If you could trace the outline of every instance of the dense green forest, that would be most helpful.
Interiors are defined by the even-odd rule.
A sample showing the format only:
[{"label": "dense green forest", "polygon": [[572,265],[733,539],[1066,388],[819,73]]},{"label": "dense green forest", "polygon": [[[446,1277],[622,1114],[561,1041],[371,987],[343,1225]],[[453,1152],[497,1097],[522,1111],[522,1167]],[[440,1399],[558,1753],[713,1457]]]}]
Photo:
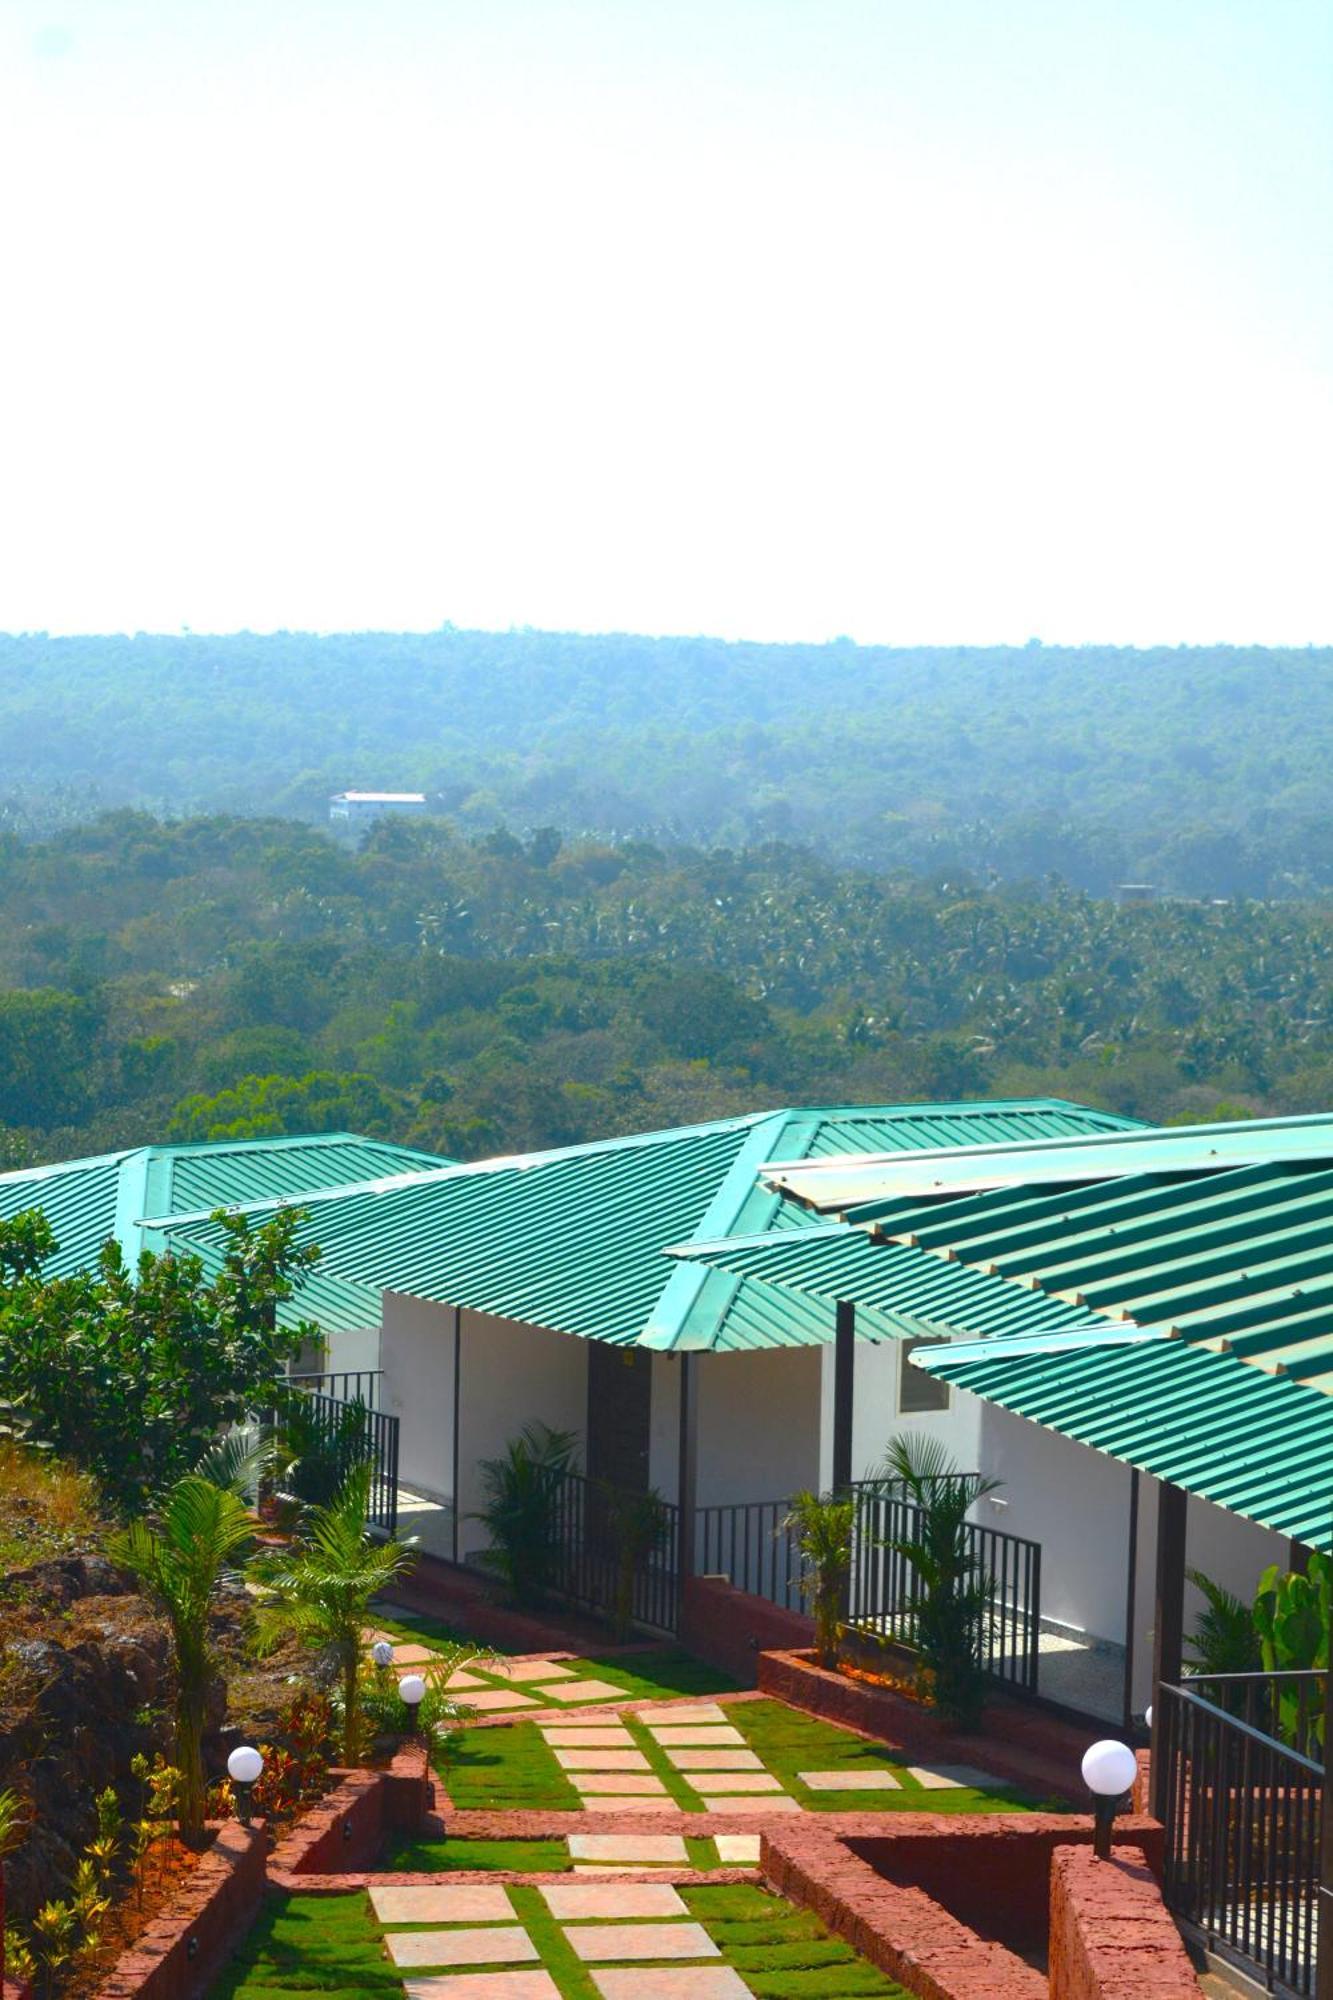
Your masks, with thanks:
[{"label": "dense green forest", "polygon": [[463,1156],[593,1137],[793,1101],[879,1100],[1052,1092],[1157,1119],[1333,1106],[1333,904],[1174,901],[1127,909],[1054,884],[1024,888],[848,869],[776,843],[734,852],[507,834],[464,835],[443,821],[381,821],[357,850],[297,821],[212,817],[165,823],[125,810],[36,842],[0,833],[0,1155],[10,1164],[159,1139],[352,1127]]},{"label": "dense green forest", "polygon": [[699,638],[476,633],[445,629],[432,635],[0,637],[0,723],[7,754],[0,795],[10,825],[39,833],[102,806],[324,817],[328,792],[350,786],[422,789],[465,831],[554,825],[570,836],[748,846],[780,838],[861,867],[975,872],[1020,882],[1052,874],[1097,893],[1134,878],[1189,896],[1305,896],[1333,888],[1333,822],[1327,782],[1333,759],[1333,649],[931,648],[731,644]]}]

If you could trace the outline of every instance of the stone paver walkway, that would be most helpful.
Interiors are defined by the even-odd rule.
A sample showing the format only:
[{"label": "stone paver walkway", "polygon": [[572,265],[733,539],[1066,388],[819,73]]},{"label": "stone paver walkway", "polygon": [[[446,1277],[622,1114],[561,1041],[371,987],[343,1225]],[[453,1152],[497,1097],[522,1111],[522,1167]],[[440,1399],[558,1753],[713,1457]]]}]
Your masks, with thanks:
[{"label": "stone paver walkway", "polygon": [[547,1970],[531,1969],[466,1974],[462,1976],[446,1975],[406,1981],[405,1986],[406,2000],[561,2000],[559,1990]]},{"label": "stone paver walkway", "polygon": [[390,1955],[396,1965],[405,1967],[486,1965],[537,1961],[541,1955],[523,1928],[494,1926],[486,1928],[465,1928],[442,1930],[386,1931],[385,1941]]},{"label": "stone paver walkway", "polygon": [[709,1967],[615,1968],[593,1973],[593,1981],[602,2000],[751,2000],[751,1990],[732,1968],[724,1966]]}]

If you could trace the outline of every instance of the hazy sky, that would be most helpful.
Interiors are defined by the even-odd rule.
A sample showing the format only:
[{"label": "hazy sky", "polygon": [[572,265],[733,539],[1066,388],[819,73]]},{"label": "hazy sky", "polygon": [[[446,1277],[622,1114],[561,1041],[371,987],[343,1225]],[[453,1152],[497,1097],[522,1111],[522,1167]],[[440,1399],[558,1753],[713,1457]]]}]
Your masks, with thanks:
[{"label": "hazy sky", "polygon": [[0,0],[0,628],[204,630],[508,624],[890,641],[1328,641],[1333,630],[1333,7],[1320,0],[375,0]]}]

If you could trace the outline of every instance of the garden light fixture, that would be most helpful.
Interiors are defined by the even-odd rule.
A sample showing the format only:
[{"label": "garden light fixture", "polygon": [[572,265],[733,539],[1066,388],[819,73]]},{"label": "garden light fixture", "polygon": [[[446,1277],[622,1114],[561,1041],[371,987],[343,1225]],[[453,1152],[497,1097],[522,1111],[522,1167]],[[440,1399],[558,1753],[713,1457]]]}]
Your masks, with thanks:
[{"label": "garden light fixture", "polygon": [[1105,1739],[1092,1744],[1083,1756],[1081,1767],[1083,1779],[1094,1799],[1094,1854],[1101,1860],[1110,1859],[1113,1824],[1118,1811],[1123,1809],[1137,1776],[1137,1758],[1130,1746],[1113,1739]]},{"label": "garden light fixture", "polygon": [[371,1647],[371,1658],[376,1668],[381,1669],[386,1669],[392,1664],[393,1656],[393,1648],[391,1642],[380,1640]]},{"label": "garden light fixture", "polygon": [[249,1825],[251,1816],[251,1798],[254,1785],[261,1776],[264,1766],[263,1756],[255,1747],[241,1744],[231,1752],[227,1761],[227,1771],[235,1789],[234,1795],[236,1816],[241,1823]]}]

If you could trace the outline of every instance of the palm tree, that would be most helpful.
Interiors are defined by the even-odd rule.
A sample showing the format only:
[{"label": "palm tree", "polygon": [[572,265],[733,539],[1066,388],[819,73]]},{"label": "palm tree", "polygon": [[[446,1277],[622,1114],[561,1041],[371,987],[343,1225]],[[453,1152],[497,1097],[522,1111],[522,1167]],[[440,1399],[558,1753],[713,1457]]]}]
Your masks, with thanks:
[{"label": "palm tree", "polygon": [[208,1631],[210,1605],[223,1567],[251,1536],[255,1524],[246,1504],[236,1492],[194,1471],[177,1480],[160,1504],[156,1525],[144,1518],[113,1535],[108,1546],[112,1559],[133,1572],[166,1613],[171,1631],[176,1671],[175,1760],[181,1775],[178,1811],[181,1840],[198,1845],[204,1832],[206,1789],[202,1749],[208,1688],[215,1664]]},{"label": "palm tree", "polygon": [[844,1594],[851,1567],[856,1506],[854,1500],[803,1490],[792,1497],[781,1531],[793,1536],[808,1573],[802,1582],[802,1595],[811,1598],[815,1628],[816,1647],[821,1666],[832,1670],[837,1664],[839,1627],[842,1616]]},{"label": "palm tree", "polygon": [[888,1540],[887,1546],[909,1563],[915,1573],[921,1594],[915,1609],[915,1639],[924,1663],[933,1677],[935,1703],[942,1713],[965,1728],[978,1722],[983,1691],[980,1661],[983,1623],[992,1597],[992,1586],[971,1546],[966,1516],[976,1500],[996,1490],[999,1482],[962,1472],[942,1444],[934,1437],[903,1434],[890,1442],[883,1470],[885,1477],[902,1483],[915,1516],[914,1533]]},{"label": "palm tree", "polygon": [[539,1604],[549,1584],[557,1546],[559,1479],[572,1468],[578,1435],[536,1422],[526,1425],[516,1438],[510,1440],[500,1458],[480,1460],[478,1468],[485,1503],[475,1516],[489,1531],[491,1545],[483,1559],[504,1581],[516,1603]]},{"label": "palm tree", "polygon": [[347,1765],[356,1762],[361,1742],[359,1672],[369,1603],[415,1560],[411,1545],[395,1537],[379,1543],[366,1530],[373,1467],[365,1465],[352,1469],[335,1501],[311,1511],[303,1540],[256,1570],[267,1591],[258,1610],[258,1638],[261,1649],[270,1648],[288,1633],[336,1659],[343,1690],[343,1756]]}]

